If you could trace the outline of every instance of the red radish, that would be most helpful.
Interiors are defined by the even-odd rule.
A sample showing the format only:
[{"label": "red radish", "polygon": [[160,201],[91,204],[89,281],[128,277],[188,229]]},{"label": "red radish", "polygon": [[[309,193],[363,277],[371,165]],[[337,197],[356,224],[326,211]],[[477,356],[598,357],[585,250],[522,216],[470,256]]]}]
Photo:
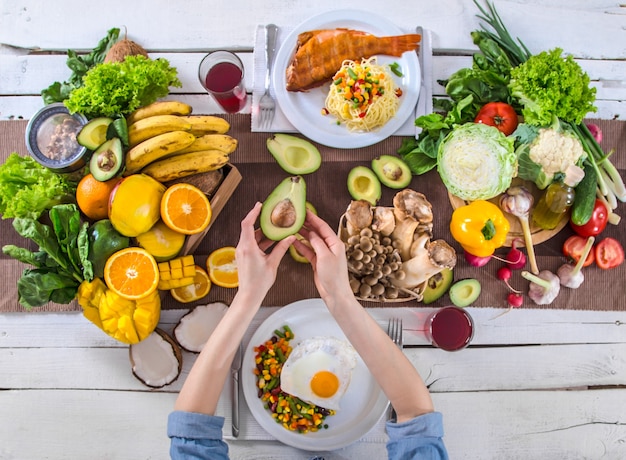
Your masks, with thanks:
[{"label": "red radish", "polygon": [[509,281],[512,275],[512,274],[511,270],[507,267],[505,266],[500,268],[497,272],[497,276],[499,280],[504,281],[508,288],[514,293],[521,294],[521,291],[519,291],[515,289],[510,285]]},{"label": "red radish", "polygon": [[509,308],[518,308],[522,306],[523,302],[523,297],[521,293],[512,293],[514,292],[507,294],[507,302],[509,306]]},{"label": "red radish", "polygon": [[526,264],[526,257],[524,253],[517,248],[516,244],[520,239],[515,237],[512,242],[512,246],[506,257],[506,261],[509,268],[514,269],[522,269]]},{"label": "red radish", "polygon": [[491,260],[492,256],[481,257],[473,255],[466,251],[464,251],[464,256],[467,262],[472,266],[477,267],[481,267],[485,265]]},{"label": "red radish", "polygon": [[603,135],[602,137],[602,132],[599,126],[595,124],[590,123],[586,125],[588,129],[598,144],[602,142]]}]

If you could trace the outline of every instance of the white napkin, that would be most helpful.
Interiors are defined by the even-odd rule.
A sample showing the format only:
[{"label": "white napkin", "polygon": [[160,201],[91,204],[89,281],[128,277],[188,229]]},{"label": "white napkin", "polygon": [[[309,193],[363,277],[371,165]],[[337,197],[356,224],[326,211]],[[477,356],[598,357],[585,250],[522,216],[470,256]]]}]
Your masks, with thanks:
[{"label": "white napkin", "polygon": [[[253,55],[254,71],[251,117],[251,132],[258,132],[266,131],[259,126],[259,111],[258,107],[259,101],[264,93],[265,74],[266,70],[265,48],[265,25],[259,25],[256,30],[254,51]],[[295,132],[297,131],[284,115],[277,103],[275,116],[271,126],[268,132]],[[394,135],[405,136],[418,135],[414,124],[415,118],[410,116],[405,123],[394,133]],[[278,31],[276,49],[278,50],[285,39],[293,29],[280,26]],[[432,51],[429,38],[427,46],[424,46],[423,40],[419,52],[424,52],[424,58],[430,62],[430,58]],[[422,69],[422,75],[429,75],[426,78],[428,84],[431,84],[430,74],[426,74]],[[276,100],[273,89],[269,88],[272,96]],[[427,112],[420,113],[416,111],[416,116],[420,116]],[[423,99],[421,93],[419,99]],[[420,106],[418,102],[416,109]]]},{"label": "white napkin", "polygon": [[[256,420],[247,406],[243,393],[241,392],[239,397],[240,403],[240,434],[237,440],[254,441],[261,441],[276,440],[276,438],[269,434]],[[225,440],[232,441],[236,439],[232,436],[231,427],[232,420],[231,409],[232,405],[231,388],[231,381],[229,377],[222,392],[218,405],[216,413],[226,418],[223,429],[223,435]],[[371,443],[379,443],[383,444],[387,442],[388,437],[385,431],[385,424],[386,418],[384,415],[379,422],[366,434],[360,440]],[[244,345],[248,343],[252,335],[264,320],[272,313],[276,311],[280,307],[263,307],[263,314],[255,317],[244,336],[243,341]],[[376,319],[376,314],[372,311],[372,316]]]}]

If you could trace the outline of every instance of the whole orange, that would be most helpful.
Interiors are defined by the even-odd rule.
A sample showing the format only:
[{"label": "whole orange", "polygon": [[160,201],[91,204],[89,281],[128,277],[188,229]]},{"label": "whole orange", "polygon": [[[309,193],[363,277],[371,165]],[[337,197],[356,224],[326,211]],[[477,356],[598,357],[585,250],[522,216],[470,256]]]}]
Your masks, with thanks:
[{"label": "whole orange", "polygon": [[99,181],[92,176],[91,172],[83,177],[77,185],[76,198],[78,206],[83,213],[91,220],[100,220],[108,217],[108,209],[109,197],[114,187],[122,178],[115,178],[105,181]]}]

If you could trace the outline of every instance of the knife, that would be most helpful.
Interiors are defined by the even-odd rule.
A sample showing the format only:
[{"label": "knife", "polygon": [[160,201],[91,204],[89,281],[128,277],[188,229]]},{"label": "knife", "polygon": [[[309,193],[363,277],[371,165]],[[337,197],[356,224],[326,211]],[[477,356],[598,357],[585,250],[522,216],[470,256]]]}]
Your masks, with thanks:
[{"label": "knife", "polygon": [[242,346],[240,342],[232,362],[231,367],[232,386],[231,390],[232,402],[232,436],[236,438],[239,436],[239,419],[240,411],[239,404],[240,382],[242,359]]}]

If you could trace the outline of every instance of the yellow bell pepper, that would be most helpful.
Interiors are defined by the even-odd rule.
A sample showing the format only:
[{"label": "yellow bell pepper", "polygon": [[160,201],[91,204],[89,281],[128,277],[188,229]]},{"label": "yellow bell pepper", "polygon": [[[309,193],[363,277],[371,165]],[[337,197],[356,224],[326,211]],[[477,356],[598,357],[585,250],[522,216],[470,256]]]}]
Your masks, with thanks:
[{"label": "yellow bell pepper", "polygon": [[511,225],[504,214],[498,206],[488,201],[482,200],[477,200],[458,208],[453,212],[450,224],[450,230],[453,237],[468,253],[478,257],[487,257],[493,254],[495,250],[504,244]]},{"label": "yellow bell pepper", "polygon": [[154,331],[160,318],[161,302],[159,292],[155,291],[146,297],[136,300],[131,300],[123,298],[108,288],[100,278],[94,278],[92,282],[85,281],[78,287],[77,299],[83,310],[83,315],[110,336],[124,343],[131,344],[136,343],[144,339]]}]

